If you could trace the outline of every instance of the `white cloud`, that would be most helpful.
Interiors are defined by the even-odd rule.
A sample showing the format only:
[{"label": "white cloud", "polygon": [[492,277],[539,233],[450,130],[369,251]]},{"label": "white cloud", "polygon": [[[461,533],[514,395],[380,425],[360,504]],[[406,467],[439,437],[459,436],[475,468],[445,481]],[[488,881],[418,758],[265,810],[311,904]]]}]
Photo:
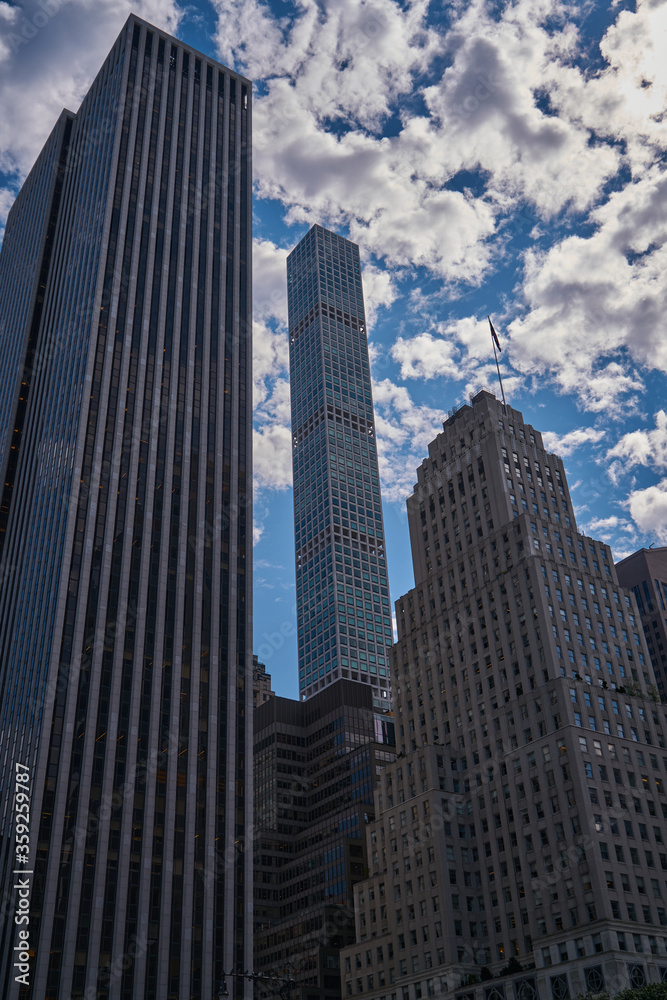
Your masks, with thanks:
[{"label": "white cloud", "polygon": [[[274,380],[287,374],[289,367],[289,352],[287,326],[286,263],[287,252],[267,240],[255,239],[253,246],[253,310],[254,314],[253,333],[253,401],[256,409],[266,402],[271,393]],[[259,416],[265,416],[264,412],[260,410]]]},{"label": "white cloud", "polygon": [[612,467],[612,475],[616,479],[626,471],[638,465],[649,466],[660,469],[667,468],[667,414],[663,409],[655,413],[655,430],[637,430],[623,435],[616,445],[608,451],[606,457],[615,460]]},{"label": "white cloud", "polygon": [[[587,212],[591,231],[585,236],[569,234],[545,251],[543,243],[526,254],[518,305],[506,311],[510,318],[501,363],[514,365],[514,385],[532,376],[548,377],[592,412],[632,411],[644,389],[643,367],[667,368],[667,340],[661,336],[661,319],[666,313],[667,174],[648,160],[665,141],[667,80],[663,56],[667,5],[638,1],[635,12],[620,11],[601,43],[602,70],[586,72],[584,47],[575,25],[578,13],[558,0],[517,0],[498,9],[482,0],[450,5],[446,29],[429,22],[426,1],[403,7],[392,0],[337,0],[322,7],[303,0],[277,19],[257,0],[216,0],[220,52],[266,82],[255,98],[256,171],[259,195],[283,202],[289,223],[318,221],[333,228],[349,227],[350,236],[402,277],[420,265],[443,277],[450,296],[464,284],[477,285],[502,258],[514,223],[546,243],[549,231],[535,223],[566,211],[570,219]],[[484,323],[471,316],[443,328],[432,318],[415,339],[403,334],[391,351],[405,378],[462,377],[472,386],[489,381],[488,336]],[[634,174],[601,202],[606,184],[629,162]],[[448,61],[436,81],[427,77],[434,57]],[[366,269],[369,288],[381,271]],[[384,138],[379,131],[393,114],[392,127]],[[385,279],[393,301],[398,286]],[[457,190],[462,174],[471,188]]]},{"label": "white cloud", "polygon": [[594,201],[606,179],[616,172],[619,154],[607,146],[590,142],[589,130],[565,114],[558,118],[539,106],[538,99],[558,88],[565,61],[576,55],[577,39],[572,24],[551,32],[543,26],[548,18],[563,19],[564,10],[558,2],[518,2],[507,5],[497,20],[484,0],[473,0],[452,29],[447,42],[455,57],[439,83],[426,89],[425,98],[443,139],[441,149],[443,168],[450,173],[463,169],[487,171],[490,188],[502,199],[522,198],[534,204],[538,211],[548,217],[568,204],[583,210]]},{"label": "white cloud", "polygon": [[291,434],[289,427],[276,423],[265,425],[255,429],[253,435],[253,459],[255,484],[258,489],[283,490],[292,485]]},{"label": "white cloud", "polygon": [[[253,339],[254,479],[256,491],[286,489],[291,483],[291,449],[289,372],[289,351],[287,327],[286,265],[287,252],[268,240],[255,239],[253,249],[253,304],[254,310]],[[255,543],[259,540],[264,529],[259,507],[255,519]]]},{"label": "white cloud", "polygon": [[[458,381],[467,380],[461,394],[466,400],[483,388],[501,396],[497,378],[498,370],[492,356],[488,318],[481,321],[473,316],[454,321],[435,324],[436,333],[424,332],[410,338],[399,337],[391,348],[391,356],[400,366],[401,378],[428,381],[437,377]],[[523,378],[511,369],[503,359],[507,356],[501,352],[498,360],[505,394],[508,399],[522,388]]]},{"label": "white cloud", "polygon": [[416,481],[416,470],[427,453],[428,445],[442,429],[442,424],[445,414],[441,411],[425,405],[416,404],[405,387],[395,385],[390,379],[386,378],[373,384],[377,436],[383,500],[404,502],[411,492]]},{"label": "white cloud", "polygon": [[426,332],[406,340],[400,336],[391,348],[391,356],[400,366],[401,378],[423,379],[427,380],[438,377],[457,379],[461,377],[455,344],[450,340]]},{"label": "white cloud", "polygon": [[612,411],[622,405],[627,414],[644,388],[639,366],[667,371],[667,343],[662,332],[662,319],[667,309],[667,286],[663,280],[667,259],[667,172],[657,167],[638,180],[613,193],[603,205],[590,214],[595,230],[589,237],[569,236],[544,253],[533,251],[527,254],[523,290],[526,314],[510,324],[512,363],[523,373],[550,374],[563,391],[575,393],[584,407],[595,412]]},{"label": "white cloud", "polygon": [[[0,120],[0,170],[22,182],[64,107],[75,112],[128,15],[133,11],[147,20],[174,33],[177,29],[184,12],[174,0],[54,0],[44,5],[28,0],[11,17],[5,4],[0,2],[0,104],[3,110]],[[0,198],[1,208],[6,209],[14,193],[5,190]]]},{"label": "white cloud", "polygon": [[[569,203],[586,208],[618,166],[619,154],[609,146],[591,143],[589,131],[577,122],[557,118],[538,107],[546,72],[555,78],[563,60],[572,56],[576,42],[572,29],[548,32],[541,23],[562,10],[556,0],[508,5],[497,22],[479,0],[466,6],[448,33],[427,24],[427,2],[402,7],[391,0],[338,0],[318,9],[312,0],[302,0],[289,18],[275,19],[258,0],[217,0],[219,53],[268,84],[255,100],[256,166],[259,195],[280,199],[287,208],[289,221],[319,221],[335,227],[349,225],[351,237],[395,267],[422,265],[454,281],[478,283],[492,262],[493,250],[488,241],[500,217],[526,198],[547,215]],[[427,109],[410,110],[416,79],[447,48],[452,60],[437,84],[423,90]],[[483,182],[483,194],[449,189],[448,182],[463,170],[477,172]],[[378,138],[378,128],[398,109],[403,127],[390,137]]]},{"label": "white cloud", "polygon": [[580,525],[588,535],[604,542],[615,548],[619,545],[626,545],[635,541],[638,536],[636,527],[631,521],[614,515],[606,517],[590,519],[586,524]]},{"label": "white cloud", "polygon": [[362,278],[365,308],[368,329],[371,336],[378,312],[382,308],[389,308],[398,296],[398,290],[395,281],[389,272],[371,264],[365,264],[362,268]]},{"label": "white cloud", "polygon": [[299,0],[292,18],[273,18],[267,5],[252,0],[212,0],[218,14],[217,45],[221,57],[235,64],[254,79],[284,77],[294,83],[304,111],[312,113],[319,119],[334,117],[373,129],[388,112],[391,101],[412,89],[412,72],[424,69],[440,46],[439,34],[426,26],[427,0],[417,0],[404,8],[390,0],[332,0],[324,7],[311,0]]},{"label": "white cloud", "polygon": [[640,531],[646,535],[653,536],[662,544],[667,544],[667,479],[663,479],[659,484],[644,489],[633,491],[628,498],[627,504],[633,519]]},{"label": "white cloud", "polygon": [[556,453],[561,457],[569,456],[576,449],[589,444],[594,444],[600,441],[605,435],[605,431],[591,427],[577,428],[562,435],[547,431],[542,433],[543,442],[548,451]]},{"label": "white cloud", "polygon": [[278,246],[269,240],[257,238],[253,241],[253,308],[255,317],[262,320],[275,319],[286,329],[287,325],[287,304],[286,261],[289,251]]},{"label": "white cloud", "polygon": [[256,381],[255,392],[256,396],[254,416],[253,457],[255,489],[285,490],[292,482],[290,393],[288,379],[279,377],[262,384],[258,394]]},{"label": "white cloud", "polygon": [[287,71],[289,67],[286,61],[287,51],[284,44],[282,27],[286,24],[286,19],[276,20],[265,5],[254,0],[212,0],[214,8],[219,15],[215,39],[218,55],[225,64],[238,69],[253,79]]},{"label": "white cloud", "polygon": [[639,174],[664,147],[667,140],[667,122],[664,111],[667,101],[667,68],[664,57],[667,46],[667,6],[654,0],[637,0],[636,11],[622,10],[599,45],[608,66],[600,73],[589,77],[572,70],[562,75],[552,99],[559,112],[600,134],[623,140],[627,157],[635,174]]},{"label": "white cloud", "polygon": [[260,407],[269,397],[273,381],[287,371],[288,363],[288,357],[287,334],[283,331],[276,332],[263,322],[255,321],[253,325],[253,401],[255,408]]},{"label": "white cloud", "polygon": [[[391,270],[424,267],[443,277],[450,294],[463,283],[478,284],[502,255],[510,232],[506,222],[521,212],[534,232],[536,220],[563,211],[589,211],[593,232],[588,237],[568,236],[549,250],[534,250],[526,256],[522,312],[507,329],[508,352],[500,362],[515,364],[515,384],[531,375],[548,375],[592,412],[634,405],[644,388],[640,367],[667,365],[667,344],[657,331],[667,302],[663,274],[666,201],[660,170],[644,171],[639,179],[612,194],[603,206],[592,208],[623,161],[623,148],[605,140],[628,136],[639,119],[623,115],[615,133],[613,108],[631,106],[635,91],[659,93],[663,76],[658,47],[649,49],[651,87],[635,79],[648,29],[660,29],[663,17],[641,2],[630,20],[623,11],[601,45],[607,65],[596,78],[579,68],[580,41],[568,8],[557,0],[518,0],[498,13],[481,0],[450,7],[451,23],[445,30],[428,23],[425,1],[403,8],[391,0],[338,0],[319,9],[312,0],[302,0],[283,18],[274,18],[258,0],[216,0],[219,51],[265,83],[255,98],[256,167],[258,194],[284,203],[288,222],[320,222],[333,228],[349,227],[350,236]],[[443,329],[436,322],[412,339],[403,334],[391,351],[405,378],[467,378],[471,386],[488,381],[488,332],[471,316]],[[366,267],[369,313],[374,311],[376,286],[394,302],[398,288],[386,271]],[[422,105],[412,100],[422,73],[446,53],[448,64],[437,80],[424,88]],[[402,125],[383,138],[378,130],[397,112]],[[613,93],[606,111],[597,80],[604,77]],[[463,171],[471,188],[452,185]],[[589,95],[596,111],[584,111]],[[656,119],[653,139],[662,135]]]},{"label": "white cloud", "polygon": [[590,533],[597,531],[605,531],[616,528],[622,525],[627,527],[627,522],[623,522],[617,515],[612,515],[605,518],[594,518],[589,521],[587,526]]}]

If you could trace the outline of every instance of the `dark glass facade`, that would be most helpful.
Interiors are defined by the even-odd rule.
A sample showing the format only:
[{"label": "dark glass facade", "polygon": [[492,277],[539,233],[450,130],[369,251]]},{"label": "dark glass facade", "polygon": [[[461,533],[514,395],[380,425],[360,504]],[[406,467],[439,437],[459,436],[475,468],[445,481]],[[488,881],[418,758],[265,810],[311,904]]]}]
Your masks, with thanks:
[{"label": "dark glass facade", "polygon": [[[76,115],[64,111],[10,212],[0,263],[0,438],[3,490],[0,518],[3,575],[0,596],[0,781],[0,867],[6,911],[13,906],[12,787],[15,761],[27,764],[31,772],[32,862],[30,986],[18,988],[12,966],[13,921],[0,921],[0,991],[3,996],[45,998],[211,998],[226,968],[251,966],[252,853],[243,847],[252,819],[252,753],[250,356],[251,136],[250,82],[131,15]],[[229,988],[244,993],[243,979]]]},{"label": "dark glass facade", "polygon": [[296,554],[299,669],[299,693],[307,698],[339,678],[369,682],[373,686],[375,708],[386,709],[390,706],[390,681],[385,650],[392,638],[377,453],[359,252],[356,244],[315,225],[289,255],[287,259]]},{"label": "dark glass facade", "polygon": [[[373,793],[382,769],[395,758],[394,721],[373,711],[373,689],[366,684],[341,680],[303,702],[273,696],[255,709],[255,909],[255,970],[263,972],[281,972],[289,961],[297,987],[294,1000],[340,1000],[339,949],[354,940],[353,886],[366,876],[369,861],[365,840],[365,826],[373,817]],[[270,991],[258,984],[259,997],[268,1000]]]},{"label": "dark glass facade", "polygon": [[656,679],[656,686],[662,701],[667,701],[667,547],[639,550],[616,564],[618,579],[622,586],[634,591],[651,662]]}]

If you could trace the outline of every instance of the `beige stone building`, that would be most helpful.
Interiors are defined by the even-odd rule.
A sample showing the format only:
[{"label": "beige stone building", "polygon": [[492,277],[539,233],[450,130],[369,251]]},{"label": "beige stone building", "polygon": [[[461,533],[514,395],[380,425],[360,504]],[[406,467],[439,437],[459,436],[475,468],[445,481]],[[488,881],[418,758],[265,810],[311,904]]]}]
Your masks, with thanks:
[{"label": "beige stone building", "polygon": [[540,434],[484,390],[447,420],[420,469],[408,510],[416,586],[396,603],[398,639],[390,654],[398,759],[383,772],[369,835],[370,878],[355,887],[356,943],[341,954],[342,994],[372,1000],[409,1000],[448,995],[460,1000],[562,1000],[582,992],[618,989],[667,978],[667,724],[665,707],[655,700],[655,681],[634,595],[619,586],[609,547],[578,533],[562,461],[545,451]]}]

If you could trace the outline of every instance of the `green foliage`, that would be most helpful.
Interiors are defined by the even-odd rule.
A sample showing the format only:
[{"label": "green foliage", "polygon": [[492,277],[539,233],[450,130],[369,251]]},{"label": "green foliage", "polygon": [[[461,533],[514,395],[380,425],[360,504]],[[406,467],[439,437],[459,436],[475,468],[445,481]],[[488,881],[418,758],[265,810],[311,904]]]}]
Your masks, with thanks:
[{"label": "green foliage", "polygon": [[507,965],[501,969],[498,975],[501,976],[515,974],[523,971],[523,967],[516,957],[512,956],[509,960]]},{"label": "green foliage", "polygon": [[[614,995],[613,1000],[667,1000],[667,983],[652,983],[640,988],[632,989],[628,989]],[[588,992],[584,994],[580,993],[575,998],[575,1000],[612,1000],[611,995],[607,991],[599,993]]]},{"label": "green foliage", "polygon": [[616,995],[615,1000],[667,1000],[667,983],[656,983],[648,984],[640,988],[624,990]]}]

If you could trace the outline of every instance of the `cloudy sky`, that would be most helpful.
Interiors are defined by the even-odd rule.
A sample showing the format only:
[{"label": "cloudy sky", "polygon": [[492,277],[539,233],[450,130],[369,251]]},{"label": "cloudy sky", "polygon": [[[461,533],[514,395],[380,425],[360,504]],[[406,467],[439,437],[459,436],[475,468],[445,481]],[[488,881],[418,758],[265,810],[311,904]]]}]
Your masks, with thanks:
[{"label": "cloudy sky", "polygon": [[404,507],[416,470],[447,412],[481,386],[497,386],[486,316],[492,314],[503,348],[501,362],[506,395],[564,459],[581,529],[610,543],[617,558],[650,543],[667,544],[667,293],[665,239],[667,231],[667,0],[438,0],[324,0],[198,0],[180,5],[174,0],[49,0],[14,5],[0,0],[0,223],[63,105],[75,109],[131,9],[255,80],[254,108],[256,585],[255,594],[256,642],[280,694],[297,696],[285,255],[315,221],[358,241],[363,259],[392,597],[396,599],[413,585]]}]

